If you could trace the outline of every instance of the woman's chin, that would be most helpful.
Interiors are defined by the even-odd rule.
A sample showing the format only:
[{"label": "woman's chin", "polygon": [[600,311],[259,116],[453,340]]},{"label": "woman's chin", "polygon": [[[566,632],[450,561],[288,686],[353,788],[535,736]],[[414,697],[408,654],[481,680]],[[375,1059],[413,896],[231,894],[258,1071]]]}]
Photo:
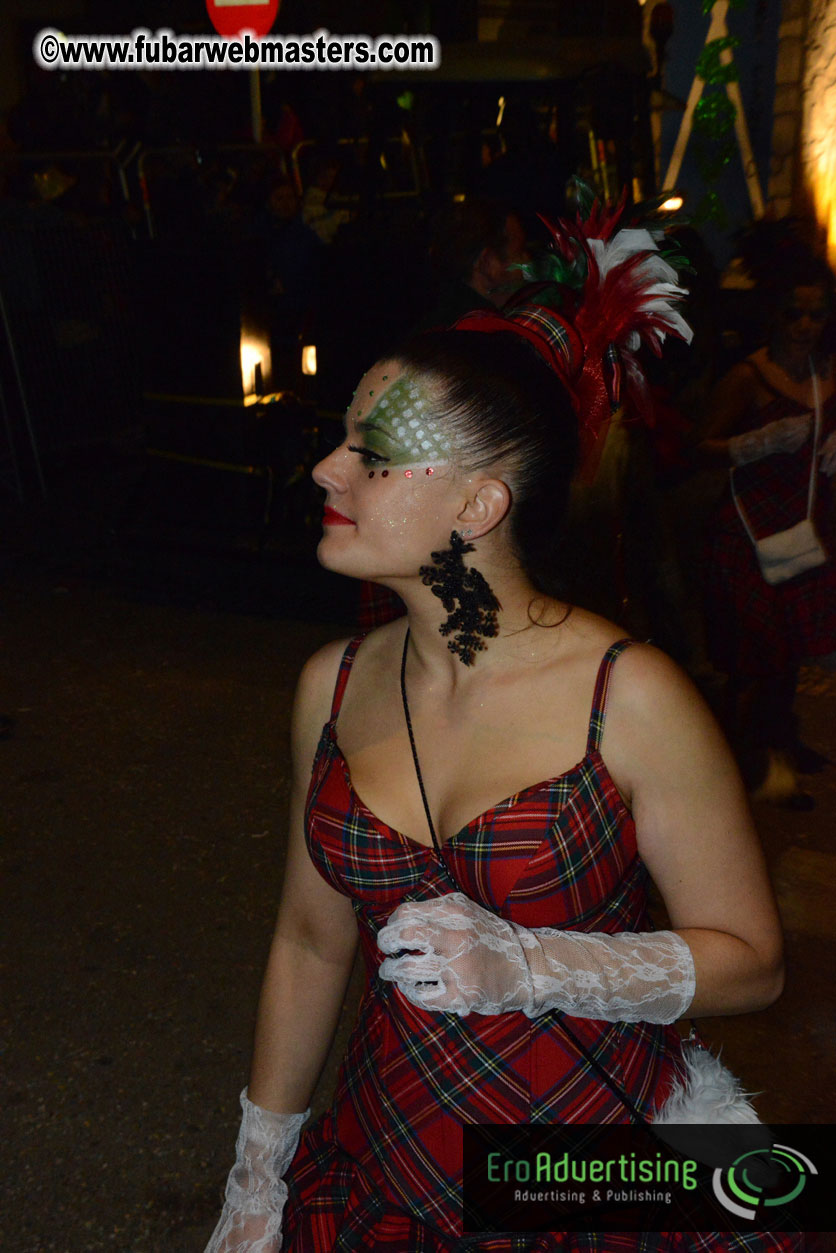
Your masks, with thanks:
[{"label": "woman's chin", "polygon": [[320,540],[317,546],[316,554],[319,564],[326,569],[338,572],[343,572],[340,568],[339,554],[336,550],[331,538],[326,531]]},{"label": "woman's chin", "polygon": [[326,530],[319,542],[316,553],[319,564],[325,569],[350,578],[363,579],[367,577],[365,570],[358,567],[360,563],[353,561],[346,550],[346,545],[339,543],[339,533],[334,537]]},{"label": "woman's chin", "polygon": [[317,560],[325,570],[350,578],[370,582],[395,590],[393,584],[400,583],[409,576],[404,573],[381,573],[381,565],[373,565],[357,560],[352,560],[346,552],[340,552],[337,545],[330,543],[326,534],[320,541],[317,550]]}]

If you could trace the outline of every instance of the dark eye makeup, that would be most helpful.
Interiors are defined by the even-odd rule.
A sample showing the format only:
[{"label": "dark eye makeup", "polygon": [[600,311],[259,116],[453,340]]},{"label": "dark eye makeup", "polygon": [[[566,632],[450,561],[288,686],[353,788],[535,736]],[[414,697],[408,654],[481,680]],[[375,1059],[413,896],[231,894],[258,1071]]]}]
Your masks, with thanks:
[{"label": "dark eye makeup", "polygon": [[386,463],[391,459],[363,446],[357,446],[349,444],[348,450],[360,455],[364,464]]}]

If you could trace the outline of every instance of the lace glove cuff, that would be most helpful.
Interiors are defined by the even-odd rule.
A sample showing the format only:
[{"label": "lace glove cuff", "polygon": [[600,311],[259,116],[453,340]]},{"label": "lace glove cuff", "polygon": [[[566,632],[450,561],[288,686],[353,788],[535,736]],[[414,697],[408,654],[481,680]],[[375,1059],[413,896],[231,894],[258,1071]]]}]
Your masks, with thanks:
[{"label": "lace glove cuff", "polygon": [[245,1088],[240,1097],[243,1114],[236,1145],[236,1160],[227,1179],[224,1209],[205,1253],[277,1253],[281,1248],[281,1221],[283,1208],[288,1194],[283,1178],[296,1152],[302,1127],[310,1112],[289,1115],[274,1113],[251,1103]]},{"label": "lace glove cuff", "polygon": [[731,438],[728,442],[729,454],[733,465],[743,465],[763,458],[778,452],[791,453],[800,448],[808,437],[812,426],[812,414],[804,414],[776,420],[762,427]]},{"label": "lace glove cuff", "polygon": [[833,477],[836,473],[836,432],[832,432],[825,441],[821,449],[820,456],[820,465],[821,471],[829,477]]},{"label": "lace glove cuff", "polygon": [[523,1011],[531,1018],[556,1008],[571,1016],[623,1022],[643,1021],[660,1024],[671,1023],[682,1017],[693,1000],[696,984],[693,958],[688,944],[673,931],[610,934],[560,931],[549,928],[530,930],[515,926],[531,976],[531,1002]]},{"label": "lace glove cuff", "polygon": [[394,981],[403,995],[419,1008],[449,1012],[495,1014],[516,1010],[534,1018],[554,1008],[569,1015],[615,1021],[673,1022],[685,1012],[695,995],[694,962],[688,945],[675,932],[600,934],[542,928],[531,930],[492,914],[459,892],[427,901],[406,903],[398,907],[378,936],[378,947],[388,956],[379,969],[379,977]]}]

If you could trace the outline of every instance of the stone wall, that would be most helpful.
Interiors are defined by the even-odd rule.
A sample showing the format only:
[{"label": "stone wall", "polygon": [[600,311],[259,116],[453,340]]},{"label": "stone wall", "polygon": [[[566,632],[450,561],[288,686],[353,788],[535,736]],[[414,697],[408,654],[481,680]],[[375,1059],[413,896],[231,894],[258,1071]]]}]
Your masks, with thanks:
[{"label": "stone wall", "polygon": [[833,261],[836,257],[836,0],[784,0],[779,36],[771,163],[768,193],[777,215],[795,214],[816,219]]},{"label": "stone wall", "polygon": [[811,198],[816,218],[826,237],[832,260],[836,255],[836,0],[809,0],[809,11],[802,78],[802,107],[801,141],[799,155],[801,182],[807,196]]},{"label": "stone wall", "polygon": [[779,34],[771,157],[767,197],[772,203],[778,217],[798,211],[799,155],[803,115],[803,99],[801,86],[805,57],[805,46],[810,0],[784,0]]}]

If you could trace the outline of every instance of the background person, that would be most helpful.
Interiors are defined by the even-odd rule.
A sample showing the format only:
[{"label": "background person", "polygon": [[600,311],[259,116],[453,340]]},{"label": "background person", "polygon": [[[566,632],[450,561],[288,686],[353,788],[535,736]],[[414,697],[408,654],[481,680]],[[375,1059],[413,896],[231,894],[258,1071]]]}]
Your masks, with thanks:
[{"label": "background person", "polygon": [[525,279],[522,268],[530,259],[525,229],[519,216],[508,203],[473,197],[453,204],[440,214],[435,224],[429,254],[438,288],[434,305],[417,326],[417,330],[450,326],[463,315],[477,308],[500,308],[523,286]]},{"label": "background person", "polygon": [[[770,340],[723,376],[711,397],[700,450],[710,458],[734,466],[734,492],[755,537],[760,538],[794,526],[806,517],[811,473],[816,491],[814,518],[818,532],[833,553],[834,535],[830,481],[836,467],[836,384],[832,351],[824,333],[832,314],[833,278],[824,262],[795,257],[771,291],[773,322]],[[823,657],[836,651],[836,565],[832,560],[773,586],[765,581],[729,484],[708,531],[705,580],[708,645],[714,665],[728,676],[728,722],[751,786],[802,809],[813,801],[798,785],[796,773],[823,768],[827,761],[800,741],[793,709],[800,664],[805,657]],[[813,371],[819,378],[822,412],[817,462],[813,465]]]}]

